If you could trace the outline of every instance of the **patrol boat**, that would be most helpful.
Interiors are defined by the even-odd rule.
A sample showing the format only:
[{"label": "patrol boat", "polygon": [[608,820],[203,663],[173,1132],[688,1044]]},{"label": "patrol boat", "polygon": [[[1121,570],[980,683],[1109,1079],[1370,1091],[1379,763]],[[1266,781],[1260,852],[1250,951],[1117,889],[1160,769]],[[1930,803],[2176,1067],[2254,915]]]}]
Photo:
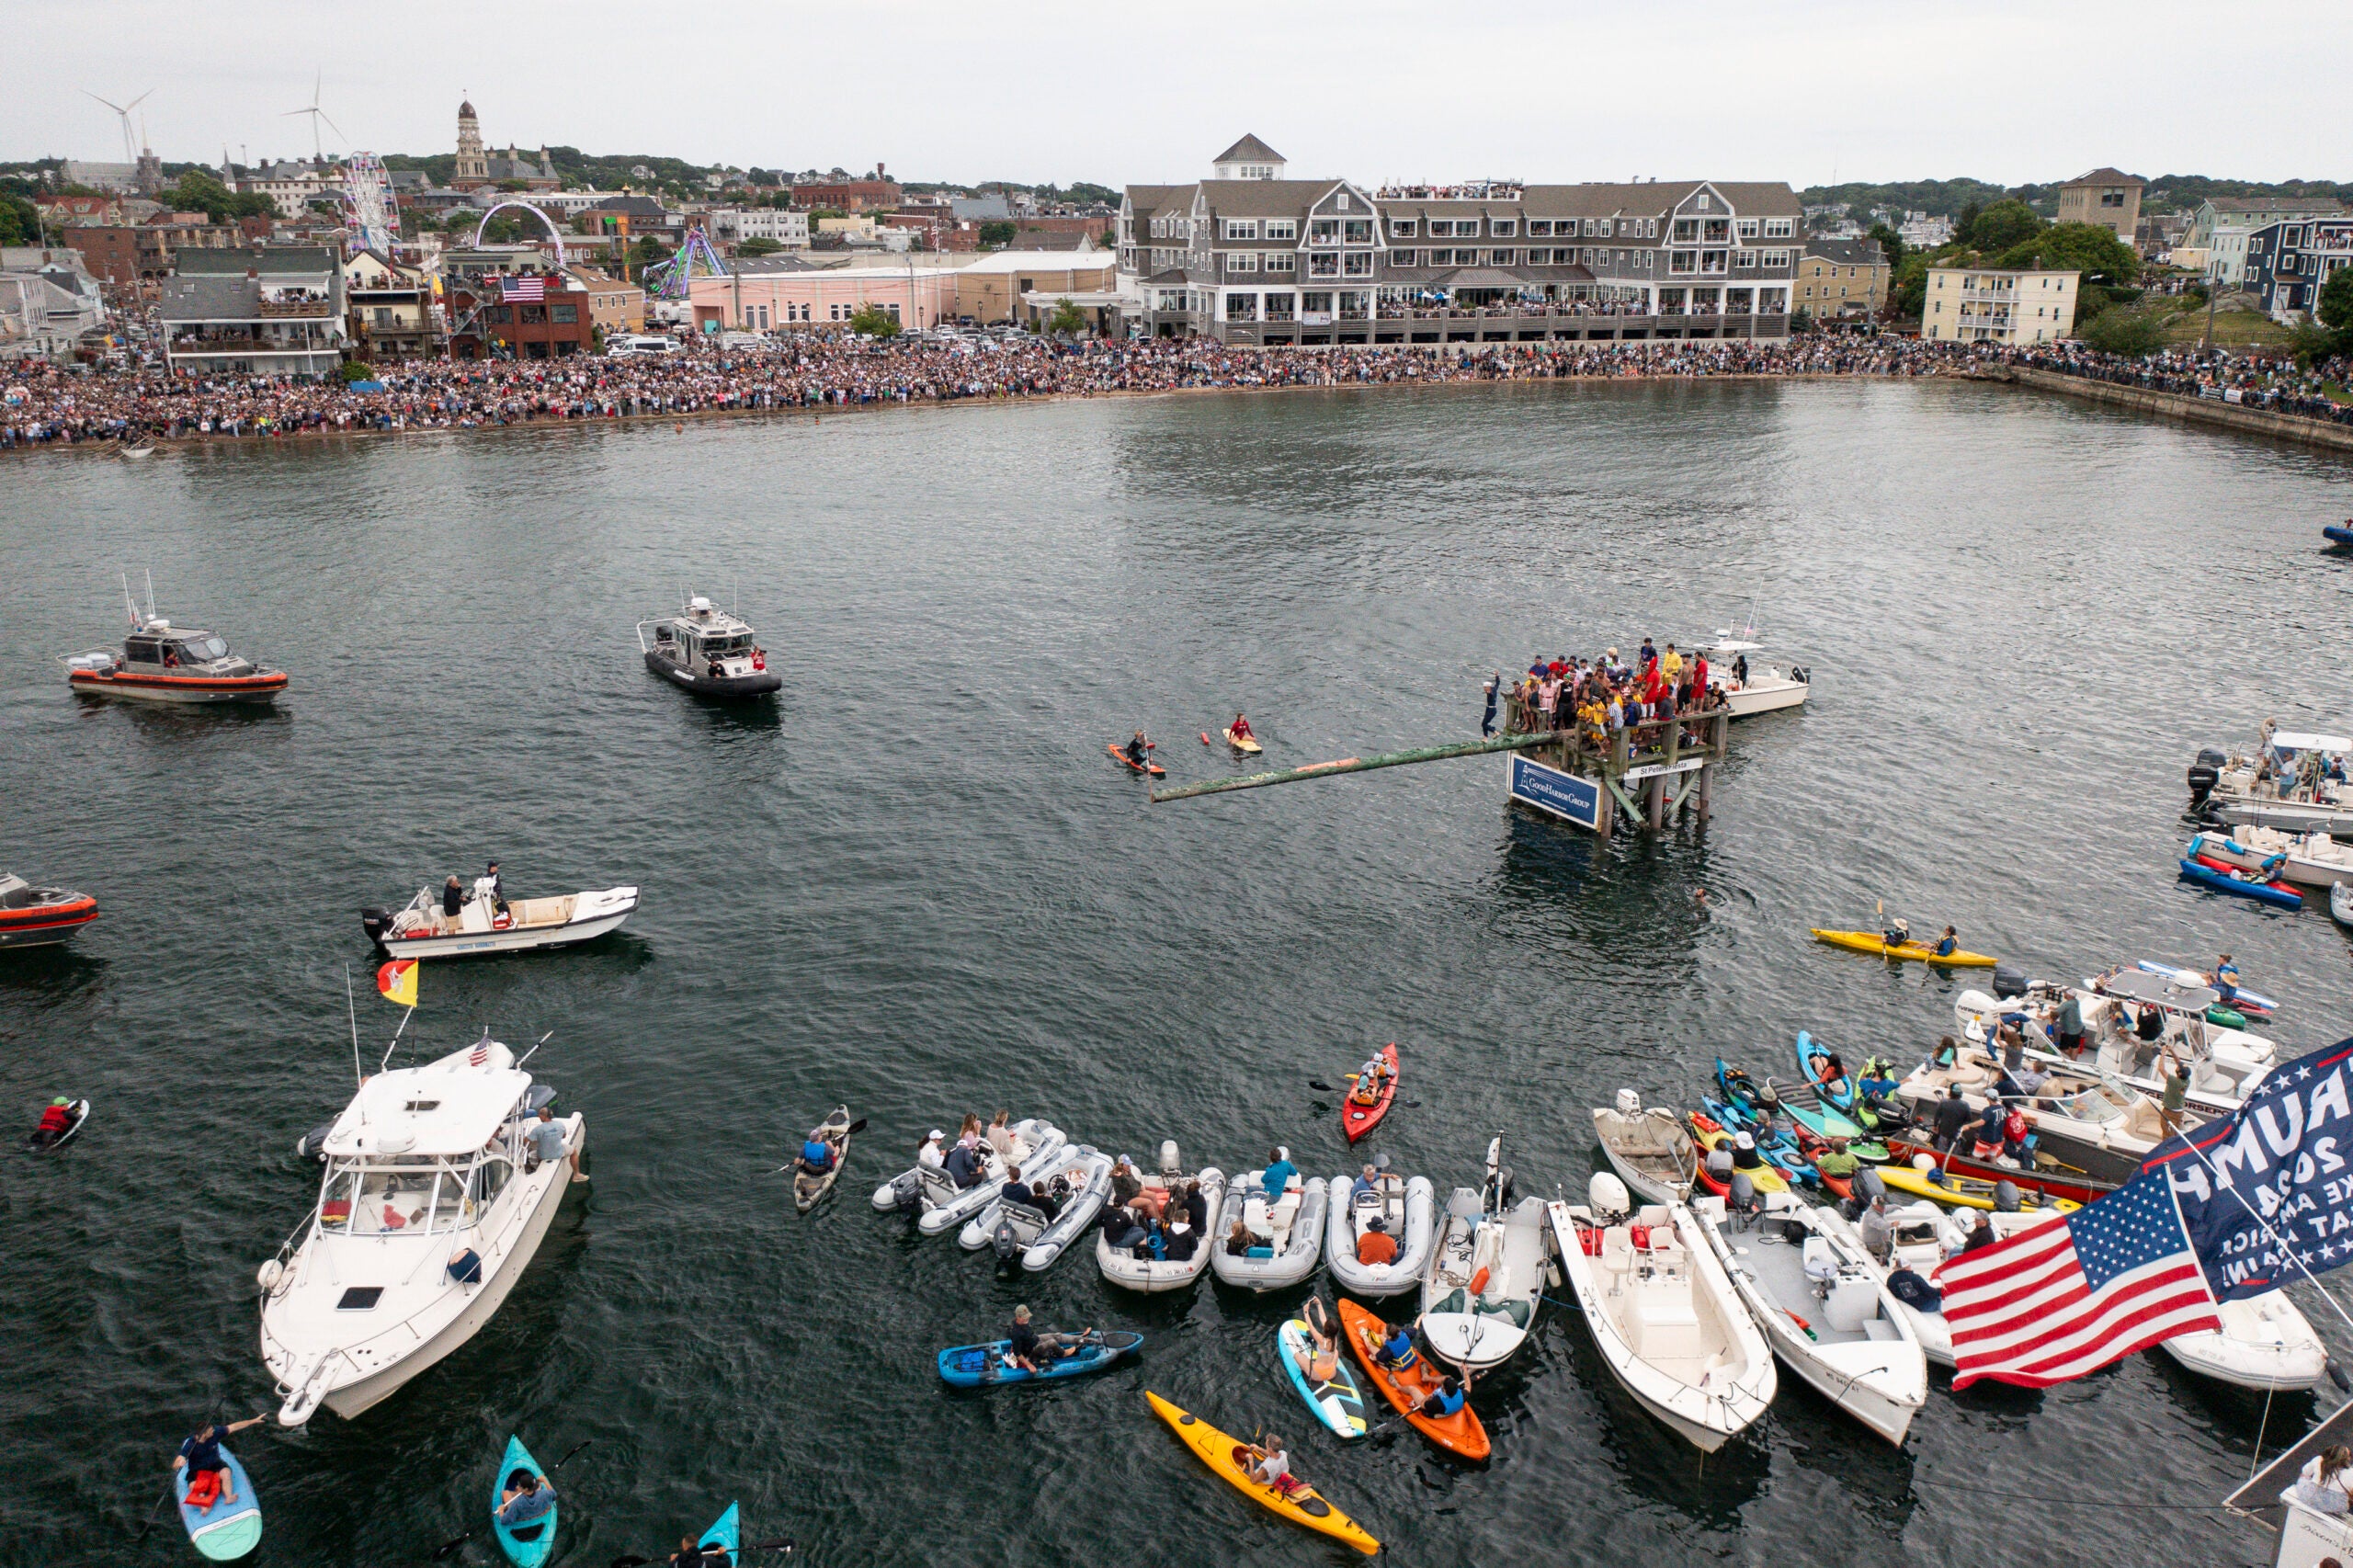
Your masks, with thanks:
[{"label": "patrol boat", "polygon": [[287,687],[289,677],[282,672],[233,653],[224,639],[211,631],[178,627],[154,614],[151,579],[148,609],[143,616],[132,606],[126,581],[125,597],[132,629],[121,650],[93,649],[63,656],[70,688],[84,696],[191,704],[269,703]]},{"label": "patrol boat", "polygon": [[733,613],[719,609],[707,597],[691,596],[678,614],[638,622],[637,631],[646,665],[653,672],[698,695],[730,699],[759,696],[777,691],[783,685],[780,674],[769,670],[766,653],[757,644],[754,627]]},{"label": "patrol boat", "polygon": [[[259,1273],[261,1351],[282,1400],[278,1420],[300,1427],[323,1405],[347,1419],[359,1415],[462,1345],[491,1319],[528,1266],[570,1186],[571,1161],[537,1158],[525,1108],[532,1102],[532,1080],[506,1045],[485,1037],[420,1067],[380,1072],[365,1080],[322,1142],[326,1168],[313,1213]],[[585,1119],[575,1113],[554,1119],[567,1155],[585,1146]]]}]

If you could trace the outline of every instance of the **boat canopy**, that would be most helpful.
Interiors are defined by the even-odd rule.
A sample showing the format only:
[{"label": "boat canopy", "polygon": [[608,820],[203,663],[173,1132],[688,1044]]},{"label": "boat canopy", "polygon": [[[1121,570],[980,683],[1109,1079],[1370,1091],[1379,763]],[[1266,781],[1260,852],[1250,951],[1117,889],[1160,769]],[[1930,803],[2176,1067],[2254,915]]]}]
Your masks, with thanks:
[{"label": "boat canopy", "polygon": [[[330,1131],[322,1150],[329,1160],[366,1159],[372,1156],[469,1157],[484,1146],[514,1112],[532,1084],[529,1074],[512,1066],[512,1052],[501,1043],[487,1040],[417,1068],[385,1072],[369,1078]],[[472,1060],[477,1050],[483,1054],[479,1065]]]},{"label": "boat canopy", "polygon": [[2353,753],[2353,739],[2319,733],[2279,731],[2272,734],[2269,744],[2273,750],[2285,752],[2317,751],[2326,753]]},{"label": "boat canopy", "polygon": [[2220,992],[2206,986],[2185,986],[2164,976],[2133,969],[2109,977],[2100,988],[2108,995],[2188,1012],[2200,1013],[2220,1002]]},{"label": "boat canopy", "polygon": [[1706,653],[1741,654],[1764,651],[1765,644],[1734,639],[1724,633],[1719,633],[1716,643],[1698,650]]}]

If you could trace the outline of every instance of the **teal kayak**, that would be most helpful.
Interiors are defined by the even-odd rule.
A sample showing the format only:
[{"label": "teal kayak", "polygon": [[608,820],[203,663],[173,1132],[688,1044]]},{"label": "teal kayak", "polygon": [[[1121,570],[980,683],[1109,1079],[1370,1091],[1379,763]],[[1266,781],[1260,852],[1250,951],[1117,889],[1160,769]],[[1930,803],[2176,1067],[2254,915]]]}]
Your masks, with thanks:
[{"label": "teal kayak", "polygon": [[497,1514],[506,1487],[518,1472],[543,1478],[545,1473],[518,1437],[511,1435],[491,1489],[494,1532],[506,1557],[518,1568],[538,1568],[551,1557],[557,1533],[558,1509],[552,1506],[541,1517],[509,1527],[498,1519]]},{"label": "teal kayak", "polygon": [[189,1506],[186,1498],[191,1476],[185,1468],[176,1472],[176,1492],[182,1521],[193,1547],[208,1560],[225,1562],[243,1558],[256,1547],[262,1536],[263,1519],[256,1492],[241,1462],[224,1446],[220,1451],[228,1471],[234,1501],[216,1501],[208,1511]]},{"label": "teal kayak", "polygon": [[707,1552],[715,1549],[724,1551],[731,1564],[740,1563],[741,1553],[739,1506],[732,1501],[727,1509],[698,1541],[698,1549]]}]

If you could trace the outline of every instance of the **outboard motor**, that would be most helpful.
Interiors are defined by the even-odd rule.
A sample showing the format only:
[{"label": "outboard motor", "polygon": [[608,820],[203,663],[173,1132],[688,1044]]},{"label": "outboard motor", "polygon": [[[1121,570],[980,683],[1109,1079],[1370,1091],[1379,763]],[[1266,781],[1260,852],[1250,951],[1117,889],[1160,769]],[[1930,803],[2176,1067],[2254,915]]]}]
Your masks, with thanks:
[{"label": "outboard motor", "polygon": [[1621,1087],[1616,1094],[1616,1109],[1620,1116],[1630,1119],[1639,1118],[1643,1113],[1643,1106],[1638,1093],[1630,1087]]},{"label": "outboard motor", "polygon": [[364,933],[371,941],[381,943],[386,933],[390,929],[392,917],[389,912],[380,907],[365,907],[360,912]]},{"label": "outboard motor", "polygon": [[2020,1191],[2015,1184],[2006,1179],[1996,1183],[1994,1190],[1993,1200],[1995,1211],[2006,1213],[2020,1211]]},{"label": "outboard motor", "polygon": [[1615,1223],[1632,1212],[1631,1196],[1623,1181],[1612,1172],[1596,1172],[1589,1179],[1587,1190],[1588,1205],[1597,1221],[1604,1224]]},{"label": "outboard motor", "polygon": [[1851,1189],[1858,1200],[1867,1207],[1870,1200],[1885,1197],[1887,1190],[1884,1183],[1876,1168],[1866,1166],[1858,1171],[1851,1184]]},{"label": "outboard motor", "polygon": [[297,1142],[297,1155],[321,1165],[325,1162],[324,1144],[335,1124],[332,1119],[310,1130]]},{"label": "outboard motor", "polygon": [[1160,1173],[1169,1185],[1185,1175],[1181,1164],[1178,1145],[1174,1139],[1163,1141],[1159,1151]]},{"label": "outboard motor", "polygon": [[1745,1171],[1735,1170],[1730,1181],[1726,1202],[1728,1210],[1734,1216],[1737,1222],[1756,1214],[1760,1207],[1753,1181]]},{"label": "outboard motor", "polygon": [[918,1210],[921,1206],[922,1184],[919,1173],[912,1170],[901,1174],[892,1179],[892,1186],[895,1211],[907,1212]]},{"label": "outboard motor", "polygon": [[1516,1201],[1516,1187],[1514,1174],[1510,1167],[1505,1166],[1498,1169],[1489,1195],[1495,1199],[1496,1207],[1499,1210],[1511,1209]]},{"label": "outboard motor", "polygon": [[1045,1229],[1049,1221],[1043,1212],[1025,1205],[1006,1203],[991,1238],[991,1245],[1000,1264],[1014,1264]]},{"label": "outboard motor", "polygon": [[2024,973],[2013,966],[1997,962],[1993,971],[1993,987],[1996,998],[2006,1000],[2028,995],[2030,983]]},{"label": "outboard motor", "polygon": [[2220,771],[2227,760],[2223,754],[2212,748],[2201,748],[2186,775],[2190,798],[2188,816],[2203,815],[2208,807],[2209,797],[2219,783]]}]

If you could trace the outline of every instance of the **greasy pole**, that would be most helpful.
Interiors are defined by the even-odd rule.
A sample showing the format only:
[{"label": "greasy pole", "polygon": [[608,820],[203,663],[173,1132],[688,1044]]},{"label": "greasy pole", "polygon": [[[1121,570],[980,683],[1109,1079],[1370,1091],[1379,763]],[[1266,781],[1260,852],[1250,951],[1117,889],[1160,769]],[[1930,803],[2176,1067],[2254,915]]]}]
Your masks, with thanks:
[{"label": "greasy pole", "polygon": [[1231,778],[1152,791],[1150,801],[1156,803],[1403,765],[1561,744],[1567,733],[1556,732],[1502,735],[1495,738],[1399,751],[1365,757],[1351,757],[1259,774]]}]

